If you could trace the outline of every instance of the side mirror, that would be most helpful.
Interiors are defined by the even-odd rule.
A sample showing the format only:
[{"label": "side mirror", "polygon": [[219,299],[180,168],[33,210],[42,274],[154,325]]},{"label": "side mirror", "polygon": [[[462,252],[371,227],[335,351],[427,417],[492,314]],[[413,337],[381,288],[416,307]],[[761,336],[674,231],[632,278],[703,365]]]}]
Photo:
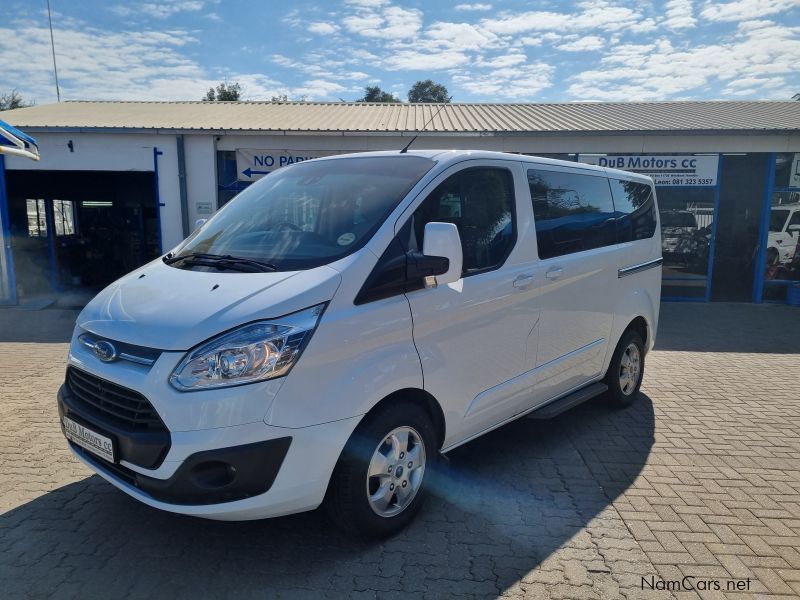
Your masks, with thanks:
[{"label": "side mirror", "polygon": [[206,223],[208,219],[204,218],[200,218],[195,221],[195,225],[194,229],[196,230]]},{"label": "side mirror", "polygon": [[435,222],[426,223],[424,234],[423,253],[426,257],[441,257],[448,260],[447,270],[436,275],[436,284],[452,284],[462,278],[463,255],[460,237],[456,225],[451,223]]}]

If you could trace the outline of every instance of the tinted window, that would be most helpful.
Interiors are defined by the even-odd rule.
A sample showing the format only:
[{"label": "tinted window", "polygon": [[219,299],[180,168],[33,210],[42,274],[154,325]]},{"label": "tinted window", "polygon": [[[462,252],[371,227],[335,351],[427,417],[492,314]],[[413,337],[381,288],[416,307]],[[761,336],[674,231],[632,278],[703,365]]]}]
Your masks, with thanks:
[{"label": "tinted window", "polygon": [[459,230],[463,252],[463,272],[464,276],[500,266],[511,251],[515,239],[513,177],[507,169],[478,167],[466,169],[448,178],[431,193],[413,215],[409,245],[411,249],[423,249],[424,226],[429,222],[453,222]]},{"label": "tinted window", "polygon": [[303,162],[276,170],[252,185],[223,207],[209,222],[186,241],[175,255],[182,256],[195,253],[230,255],[272,263],[280,270],[306,269],[330,263],[351,253],[365,244],[406,194],[435,163],[429,159],[415,156],[399,155],[390,157],[362,157]]},{"label": "tinted window", "polygon": [[[618,242],[624,242],[652,238],[655,232],[657,222],[654,198],[651,187],[643,183],[610,179],[609,182],[611,186],[617,220]],[[693,215],[688,215],[693,220]]]},{"label": "tinted window", "polygon": [[530,169],[527,175],[532,198],[536,228],[539,257],[544,259],[587,250],[616,243],[614,207],[608,181],[606,177]]}]

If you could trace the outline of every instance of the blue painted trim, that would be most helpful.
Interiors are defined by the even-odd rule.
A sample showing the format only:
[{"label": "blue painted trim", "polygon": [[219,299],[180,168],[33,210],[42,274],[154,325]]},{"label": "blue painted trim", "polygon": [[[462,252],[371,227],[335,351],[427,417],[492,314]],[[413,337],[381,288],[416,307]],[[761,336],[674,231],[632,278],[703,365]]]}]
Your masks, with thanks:
[{"label": "blue painted trim", "polygon": [[709,242],[709,250],[705,299],[706,303],[711,300],[711,291],[713,283],[713,267],[715,252],[717,229],[720,201],[721,179],[722,171],[724,160],[724,156],[721,152],[718,156],[718,168],[716,180],[714,208],[713,212],[711,238]]},{"label": "blue painted trim", "polygon": [[161,207],[166,205],[160,202],[159,185],[158,157],[164,154],[161,150],[160,152],[157,147],[153,147],[153,154],[154,172],[155,188],[156,214],[158,241],[159,254],[163,254],[162,241],[161,212]]},{"label": "blue painted trim", "polygon": [[766,264],[765,265],[768,240],[769,223],[771,218],[771,200],[773,195],[776,163],[776,153],[772,152],[770,155],[766,176],[762,206],[762,212],[759,233],[759,246],[756,258],[755,271],[754,275],[755,281],[752,299],[753,303],[759,304],[763,302],[763,298]]},{"label": "blue painted trim", "polygon": [[10,223],[8,209],[8,201],[5,182],[5,164],[4,157],[0,154],[0,227],[2,227],[2,232],[3,246],[0,250],[4,252],[7,269],[6,282],[9,293],[8,298],[0,298],[0,305],[17,305],[17,293],[15,271],[13,255],[11,248],[11,238]]}]

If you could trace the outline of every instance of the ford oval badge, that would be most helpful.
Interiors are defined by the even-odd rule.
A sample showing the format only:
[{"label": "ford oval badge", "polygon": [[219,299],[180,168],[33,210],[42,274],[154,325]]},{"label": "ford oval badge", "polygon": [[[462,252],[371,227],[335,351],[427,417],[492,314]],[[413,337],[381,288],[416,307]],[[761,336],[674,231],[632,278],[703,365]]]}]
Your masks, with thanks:
[{"label": "ford oval badge", "polygon": [[117,358],[117,351],[113,344],[104,340],[95,343],[93,350],[94,354],[102,361],[107,362],[111,362]]}]

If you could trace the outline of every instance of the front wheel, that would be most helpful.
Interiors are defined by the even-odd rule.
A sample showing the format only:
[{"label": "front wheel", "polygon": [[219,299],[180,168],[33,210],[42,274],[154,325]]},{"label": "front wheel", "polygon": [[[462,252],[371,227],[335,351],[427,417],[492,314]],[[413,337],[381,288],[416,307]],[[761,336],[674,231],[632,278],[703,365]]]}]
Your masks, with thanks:
[{"label": "front wheel", "polygon": [[326,502],[327,509],[334,522],[346,532],[367,538],[380,538],[393,534],[406,526],[420,509],[438,452],[435,431],[425,410],[412,403],[400,402],[366,418],[355,431],[346,445],[333,473]]},{"label": "front wheel", "polygon": [[642,381],[645,359],[643,339],[635,330],[628,330],[623,335],[613,355],[606,375],[605,382],[608,387],[608,396],[612,404],[618,406],[626,406],[632,403],[638,394]]}]

